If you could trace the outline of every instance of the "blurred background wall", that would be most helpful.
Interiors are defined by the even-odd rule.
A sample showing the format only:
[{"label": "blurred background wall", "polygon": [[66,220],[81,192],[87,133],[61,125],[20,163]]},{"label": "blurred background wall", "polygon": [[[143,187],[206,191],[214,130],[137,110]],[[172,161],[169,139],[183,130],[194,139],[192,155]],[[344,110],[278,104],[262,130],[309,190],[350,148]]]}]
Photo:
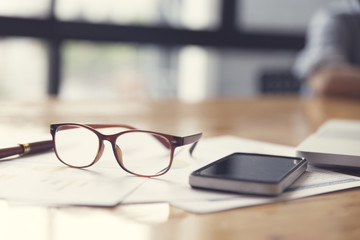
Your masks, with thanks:
[{"label": "blurred background wall", "polygon": [[128,1],[112,0],[0,0],[0,99],[45,99],[49,94],[64,99],[130,98],[180,99],[186,101],[195,101],[215,97],[252,96],[259,94],[275,92],[299,92],[298,82],[294,81],[290,71],[296,55],[303,45],[306,27],[313,13],[330,0],[135,0]]}]

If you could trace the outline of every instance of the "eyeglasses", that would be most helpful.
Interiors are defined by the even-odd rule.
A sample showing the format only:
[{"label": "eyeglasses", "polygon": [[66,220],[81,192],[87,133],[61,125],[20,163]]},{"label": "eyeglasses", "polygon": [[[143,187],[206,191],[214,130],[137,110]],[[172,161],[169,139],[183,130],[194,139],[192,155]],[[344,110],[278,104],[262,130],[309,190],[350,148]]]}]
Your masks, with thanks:
[{"label": "eyeglasses", "polygon": [[[53,138],[53,142],[56,155],[59,160],[66,165],[76,168],[85,168],[93,165],[99,160],[103,152],[105,139],[111,143],[113,152],[118,163],[123,170],[134,175],[144,177],[155,177],[165,174],[170,168],[173,162],[175,149],[180,146],[189,144],[193,144],[189,150],[191,155],[202,133],[183,137],[174,136],[150,131],[139,130],[127,125],[91,124],[86,125],[74,123],[62,123],[60,124],[50,124],[50,131]],[[103,134],[96,130],[105,128],[122,128],[127,129],[118,133],[109,135]]]}]

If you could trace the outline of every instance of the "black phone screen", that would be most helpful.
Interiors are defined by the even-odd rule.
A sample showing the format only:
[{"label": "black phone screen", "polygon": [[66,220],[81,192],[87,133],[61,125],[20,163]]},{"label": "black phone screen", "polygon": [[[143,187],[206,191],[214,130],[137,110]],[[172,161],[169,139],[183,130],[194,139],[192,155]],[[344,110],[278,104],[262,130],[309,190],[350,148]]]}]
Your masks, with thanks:
[{"label": "black phone screen", "polygon": [[198,175],[210,177],[231,179],[244,181],[261,182],[279,182],[290,173],[295,170],[297,166],[304,159],[293,157],[287,157],[267,155],[257,154],[234,153],[207,166],[197,171]]}]

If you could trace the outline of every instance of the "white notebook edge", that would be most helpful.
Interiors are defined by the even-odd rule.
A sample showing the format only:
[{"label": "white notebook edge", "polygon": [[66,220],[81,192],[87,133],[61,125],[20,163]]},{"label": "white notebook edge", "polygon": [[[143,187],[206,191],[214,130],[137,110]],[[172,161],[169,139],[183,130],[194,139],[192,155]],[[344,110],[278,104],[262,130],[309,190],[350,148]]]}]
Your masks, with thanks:
[{"label": "white notebook edge", "polygon": [[[323,136],[326,131],[331,131],[335,129],[338,132],[344,129],[344,131],[348,131],[350,126],[357,133],[360,129],[360,121],[351,119],[329,119],[319,127],[315,133],[309,136],[296,147],[296,152],[297,156],[306,158],[311,165],[323,165],[343,167],[353,167],[360,168],[360,139],[344,138],[343,133],[338,137],[324,138]],[[322,137],[319,137],[321,133]]]}]

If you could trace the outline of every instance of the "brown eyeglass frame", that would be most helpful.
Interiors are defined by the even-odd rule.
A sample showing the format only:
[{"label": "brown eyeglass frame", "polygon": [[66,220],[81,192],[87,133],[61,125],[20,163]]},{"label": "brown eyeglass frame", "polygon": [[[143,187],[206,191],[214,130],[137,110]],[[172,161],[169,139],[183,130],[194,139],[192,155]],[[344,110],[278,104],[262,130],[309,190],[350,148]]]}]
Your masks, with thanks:
[{"label": "brown eyeglass frame", "polygon": [[[175,149],[180,146],[188,145],[189,144],[193,144],[189,150],[191,156],[198,142],[202,135],[202,133],[181,137],[150,131],[144,130],[140,130],[128,125],[116,124],[90,124],[68,123],[60,123],[56,124],[50,124],[50,131],[56,156],[62,163],[70,167],[75,168],[83,168],[90,167],[98,161],[102,155],[104,148],[104,142],[105,140],[110,142],[112,146],[113,152],[118,163],[123,170],[131,174],[141,177],[155,177],[160,176],[168,172],[172,165],[174,156]],[[146,175],[138,174],[128,170],[123,164],[122,159],[121,149],[117,146],[116,141],[118,137],[126,133],[131,133],[134,132],[148,133],[154,135],[154,137],[162,143],[165,147],[170,148],[170,159],[168,167],[163,171],[158,174],[150,175]],[[56,133],[61,126],[61,131],[70,129],[78,127],[82,127],[87,129],[91,131],[97,135],[99,142],[99,147],[96,155],[93,161],[89,164],[85,166],[73,166],[61,160],[60,156],[58,154],[56,146]],[[129,129],[118,133],[107,135],[108,134],[103,134],[95,129],[112,128],[118,128],[122,128]]]}]

